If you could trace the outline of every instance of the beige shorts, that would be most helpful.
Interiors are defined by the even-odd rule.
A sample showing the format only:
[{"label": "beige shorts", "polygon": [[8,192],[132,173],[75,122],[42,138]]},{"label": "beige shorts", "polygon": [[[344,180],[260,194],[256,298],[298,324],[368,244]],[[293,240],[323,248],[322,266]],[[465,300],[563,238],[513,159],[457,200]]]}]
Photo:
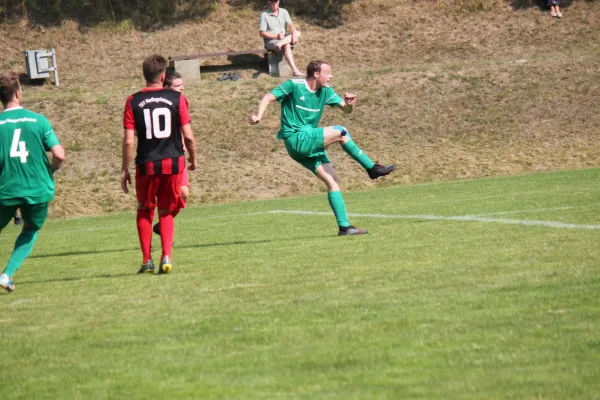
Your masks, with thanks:
[{"label": "beige shorts", "polygon": [[[264,42],[264,47],[268,50],[270,50],[276,52],[280,52],[281,50],[276,47],[276,43],[277,44],[283,40],[281,39],[271,39],[269,40]],[[286,38],[288,36],[290,36],[290,34],[286,34]]]}]

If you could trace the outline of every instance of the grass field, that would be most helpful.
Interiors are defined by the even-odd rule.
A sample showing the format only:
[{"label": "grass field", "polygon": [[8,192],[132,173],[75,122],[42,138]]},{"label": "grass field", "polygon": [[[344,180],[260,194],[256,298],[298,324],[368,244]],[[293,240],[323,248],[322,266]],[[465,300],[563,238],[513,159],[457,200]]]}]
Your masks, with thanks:
[{"label": "grass field", "polygon": [[[2,353],[0,397],[4,399],[266,399],[279,398],[326,399],[414,398],[547,399],[600,399],[600,169],[505,177],[347,192],[345,196],[353,224],[370,230],[369,236],[337,238],[334,218],[330,214],[325,195],[210,206],[185,209],[177,220],[174,272],[165,276],[135,276],[140,260],[133,213],[46,222],[32,256],[15,276],[16,292],[0,295]],[[0,263],[5,263],[19,229],[11,224],[0,235]]]}]

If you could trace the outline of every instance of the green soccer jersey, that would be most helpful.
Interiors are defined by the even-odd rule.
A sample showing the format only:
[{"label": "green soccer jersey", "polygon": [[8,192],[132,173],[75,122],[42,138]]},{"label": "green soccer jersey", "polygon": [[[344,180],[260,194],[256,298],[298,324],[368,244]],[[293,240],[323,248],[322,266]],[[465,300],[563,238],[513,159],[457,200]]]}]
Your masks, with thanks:
[{"label": "green soccer jersey", "polygon": [[54,196],[55,188],[49,161],[46,152],[59,143],[51,125],[46,117],[20,107],[16,107],[3,111],[0,115],[0,205],[7,206],[23,204],[37,204],[51,201]]},{"label": "green soccer jersey", "polygon": [[283,83],[277,87],[271,92],[281,104],[281,128],[277,135],[277,139],[285,139],[306,128],[317,128],[323,112],[325,105],[336,106],[342,103],[341,97],[330,87],[322,87],[314,91],[309,88],[305,79],[292,79]]}]

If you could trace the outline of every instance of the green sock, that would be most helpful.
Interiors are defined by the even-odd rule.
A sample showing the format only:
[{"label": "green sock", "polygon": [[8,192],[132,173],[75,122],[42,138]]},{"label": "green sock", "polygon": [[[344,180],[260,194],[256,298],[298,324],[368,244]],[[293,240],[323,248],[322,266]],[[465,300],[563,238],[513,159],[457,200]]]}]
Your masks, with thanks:
[{"label": "green sock", "polygon": [[340,145],[347,154],[348,154],[356,161],[365,169],[367,170],[371,168],[375,165],[373,161],[360,149],[349,135],[347,136],[349,141]]},{"label": "green sock", "polygon": [[340,191],[336,191],[334,192],[328,192],[328,197],[329,203],[333,211],[337,221],[339,227],[347,227],[351,225],[348,221],[345,204]]},{"label": "green sock", "polygon": [[23,229],[21,233],[16,239],[15,246],[7,265],[3,273],[11,277],[20,267],[24,261],[31,253],[39,231],[30,229]]}]

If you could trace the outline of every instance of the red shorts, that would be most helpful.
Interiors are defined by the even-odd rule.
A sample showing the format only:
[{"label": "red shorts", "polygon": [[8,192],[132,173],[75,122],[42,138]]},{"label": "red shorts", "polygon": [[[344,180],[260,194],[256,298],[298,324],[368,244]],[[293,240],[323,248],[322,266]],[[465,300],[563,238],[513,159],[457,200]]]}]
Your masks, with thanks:
[{"label": "red shorts", "polygon": [[189,188],[189,182],[188,171],[187,166],[186,166],[183,171],[182,174],[181,186],[185,186]]},{"label": "red shorts", "polygon": [[182,173],[178,174],[156,175],[144,175],[136,174],[136,196],[139,203],[144,207],[152,209],[157,208],[172,211],[182,208],[185,206],[180,196],[180,190]]}]

